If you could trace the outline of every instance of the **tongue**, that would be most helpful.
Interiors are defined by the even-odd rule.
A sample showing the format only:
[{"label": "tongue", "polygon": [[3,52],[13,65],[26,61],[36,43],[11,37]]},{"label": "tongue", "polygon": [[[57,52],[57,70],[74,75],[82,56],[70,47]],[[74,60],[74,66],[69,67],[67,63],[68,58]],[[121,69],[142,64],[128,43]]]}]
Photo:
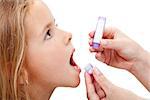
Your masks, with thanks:
[{"label": "tongue", "polygon": [[73,59],[73,55],[72,54],[70,61],[70,65],[72,65],[76,70],[80,72],[81,70],[80,69],[74,61]]},{"label": "tongue", "polygon": [[77,66],[73,59],[73,57],[72,55],[70,62],[71,65],[73,66]]}]

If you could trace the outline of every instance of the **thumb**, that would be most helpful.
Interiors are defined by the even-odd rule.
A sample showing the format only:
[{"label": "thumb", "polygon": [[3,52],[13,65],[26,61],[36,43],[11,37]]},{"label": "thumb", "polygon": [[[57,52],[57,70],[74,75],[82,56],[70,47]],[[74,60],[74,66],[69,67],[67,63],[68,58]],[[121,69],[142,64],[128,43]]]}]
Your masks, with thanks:
[{"label": "thumb", "polygon": [[96,81],[101,87],[105,92],[106,93],[111,85],[112,85],[110,81],[106,79],[104,75],[95,67],[93,69],[93,76]]},{"label": "thumb", "polygon": [[117,50],[121,48],[123,44],[120,40],[114,39],[102,39],[101,42],[101,46],[104,48],[110,49],[114,49]]}]

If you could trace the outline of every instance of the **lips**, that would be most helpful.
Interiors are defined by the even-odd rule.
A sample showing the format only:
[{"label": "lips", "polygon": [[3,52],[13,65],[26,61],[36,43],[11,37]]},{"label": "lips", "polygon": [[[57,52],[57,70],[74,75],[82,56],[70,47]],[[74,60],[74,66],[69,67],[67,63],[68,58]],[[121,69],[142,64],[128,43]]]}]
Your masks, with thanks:
[{"label": "lips", "polygon": [[76,63],[73,58],[73,55],[75,51],[75,48],[72,52],[70,59],[70,65],[74,67],[78,72],[81,72],[81,70]]}]

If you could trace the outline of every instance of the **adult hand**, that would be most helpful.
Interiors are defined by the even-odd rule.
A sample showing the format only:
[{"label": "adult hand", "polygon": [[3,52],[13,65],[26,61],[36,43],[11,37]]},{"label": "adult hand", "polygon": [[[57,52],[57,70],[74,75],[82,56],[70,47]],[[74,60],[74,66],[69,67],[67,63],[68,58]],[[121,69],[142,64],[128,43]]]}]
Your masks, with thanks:
[{"label": "adult hand", "polygon": [[96,49],[92,48],[92,43],[94,35],[94,32],[89,33],[90,39],[89,43],[91,47],[90,46],[90,51],[92,52],[96,52],[96,59],[105,63],[111,66],[118,68],[125,69],[132,73],[150,92],[150,61],[149,63],[150,58],[150,54],[146,51],[139,45],[134,41],[127,36],[122,32],[119,30],[115,28],[108,28],[104,30],[103,38],[100,43],[100,48]]},{"label": "adult hand", "polygon": [[136,95],[130,91],[127,90],[116,86],[110,82],[110,81],[106,79],[104,75],[96,68],[94,68],[93,73],[93,75],[89,75],[88,73],[85,73],[85,80],[87,92],[87,96],[88,100],[145,100],[140,97]]}]

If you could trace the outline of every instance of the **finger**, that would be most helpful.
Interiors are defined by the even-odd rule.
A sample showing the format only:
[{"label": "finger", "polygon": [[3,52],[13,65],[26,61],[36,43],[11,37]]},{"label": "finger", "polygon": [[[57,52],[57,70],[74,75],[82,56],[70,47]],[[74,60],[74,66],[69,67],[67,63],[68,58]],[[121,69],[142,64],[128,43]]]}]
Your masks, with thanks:
[{"label": "finger", "polygon": [[108,90],[108,88],[111,84],[99,70],[95,67],[93,69],[93,76],[96,81],[101,87],[104,91],[106,93]]},{"label": "finger", "polygon": [[100,98],[104,98],[106,96],[104,91],[96,81],[94,81],[94,85],[96,92]]},{"label": "finger", "polygon": [[103,34],[103,38],[106,39],[113,39],[115,34],[118,34],[116,33],[120,31],[116,28],[112,27],[108,27],[106,28],[105,29]]},{"label": "finger", "polygon": [[105,49],[104,52],[105,59],[104,64],[105,62],[108,66],[110,64],[111,56],[111,50],[109,49]]},{"label": "finger", "polygon": [[123,41],[121,41],[118,39],[119,40],[115,39],[102,39],[101,42],[101,46],[106,49],[111,49],[120,50],[122,47],[123,42],[122,44]]},{"label": "finger", "polygon": [[104,49],[101,45],[98,50],[100,52],[104,51]]},{"label": "finger", "polygon": [[89,35],[92,39],[94,37],[95,31],[93,31],[89,33]]},{"label": "finger", "polygon": [[92,48],[94,47],[89,47],[89,51],[92,52],[96,52],[96,49]]},{"label": "finger", "polygon": [[106,97],[103,98],[99,100],[106,100]]},{"label": "finger", "polygon": [[92,88],[94,87],[92,81],[91,77],[86,71],[84,75],[85,75],[85,81],[88,91],[90,86],[91,89]]},{"label": "finger", "polygon": [[101,87],[98,91],[96,88],[96,92],[99,97],[100,98],[104,98],[106,96],[104,90],[103,91]]},{"label": "finger", "polygon": [[101,52],[97,52],[95,56],[97,60],[102,61],[100,62],[105,62],[105,55]]},{"label": "finger", "polygon": [[93,44],[93,39],[90,39],[89,41],[89,45],[92,46]]},{"label": "finger", "polygon": [[84,76],[85,74],[85,80],[87,93],[87,97],[91,100],[99,100],[99,98],[95,91],[94,85],[93,85],[91,77],[88,73],[85,72]]}]

